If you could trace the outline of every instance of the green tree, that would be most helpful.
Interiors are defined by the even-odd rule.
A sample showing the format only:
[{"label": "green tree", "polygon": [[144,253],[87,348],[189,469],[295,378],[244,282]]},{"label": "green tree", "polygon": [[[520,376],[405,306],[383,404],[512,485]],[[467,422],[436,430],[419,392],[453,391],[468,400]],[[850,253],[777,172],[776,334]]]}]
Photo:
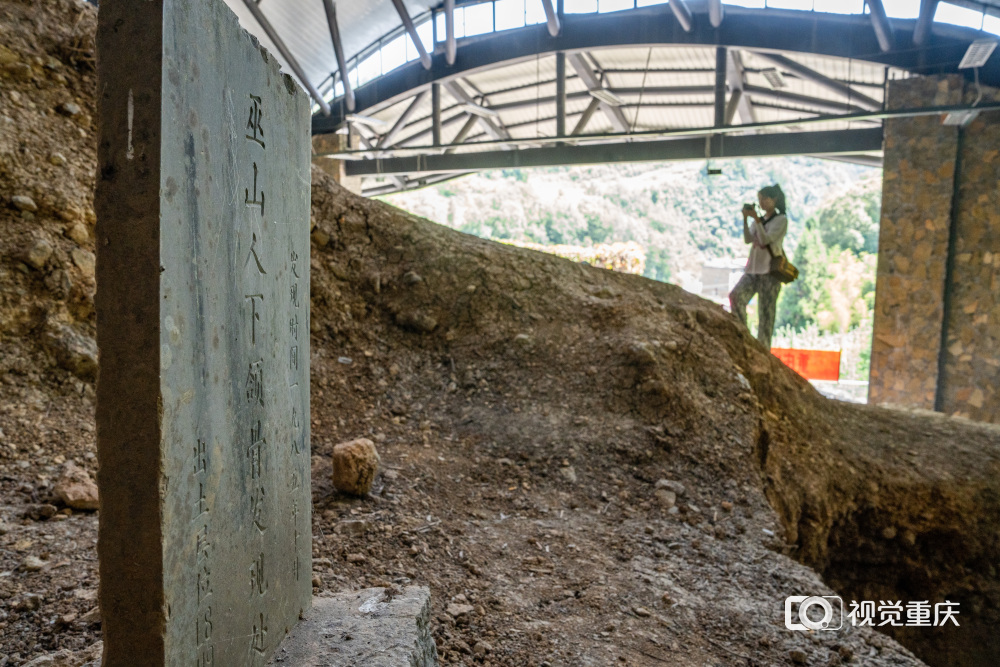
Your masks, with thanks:
[{"label": "green tree", "polygon": [[871,180],[837,198],[836,198],[811,221],[813,227],[819,229],[826,245],[831,248],[835,247],[851,251],[858,256],[864,253],[877,253],[881,199],[881,193],[877,183]]},{"label": "green tree", "polygon": [[791,260],[800,271],[799,279],[783,288],[777,305],[776,328],[788,326],[796,330],[801,330],[811,323],[817,322],[817,313],[825,308],[830,309],[830,296],[825,287],[830,278],[829,267],[829,252],[819,231],[812,226],[810,221],[803,232]]},{"label": "green tree", "polygon": [[644,276],[648,278],[665,282],[669,282],[672,276],[672,268],[673,260],[669,249],[665,248],[649,248],[647,252],[645,265]]}]

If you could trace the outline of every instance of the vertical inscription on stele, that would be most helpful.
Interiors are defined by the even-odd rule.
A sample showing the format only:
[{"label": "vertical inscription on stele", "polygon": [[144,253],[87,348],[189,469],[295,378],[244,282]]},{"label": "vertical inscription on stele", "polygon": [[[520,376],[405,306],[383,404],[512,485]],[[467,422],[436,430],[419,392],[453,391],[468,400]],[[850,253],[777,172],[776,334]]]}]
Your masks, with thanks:
[{"label": "vertical inscription on stele", "polygon": [[[108,240],[103,254],[104,321],[122,325],[101,331],[102,381],[99,410],[102,498],[131,504],[130,512],[102,512],[100,543],[106,667],[150,665],[262,667],[311,602],[311,503],[309,483],[309,218],[310,156],[308,99],[257,41],[242,29],[222,0],[163,0],[157,4],[105,0],[100,13],[104,80],[119,79],[102,99],[101,184],[97,190],[100,222]],[[117,63],[138,46],[161,55],[130,69]],[[134,595],[114,575],[132,568],[142,576],[141,594]],[[130,319],[117,313],[141,312],[153,316]],[[114,120],[128,114],[134,125]]]}]

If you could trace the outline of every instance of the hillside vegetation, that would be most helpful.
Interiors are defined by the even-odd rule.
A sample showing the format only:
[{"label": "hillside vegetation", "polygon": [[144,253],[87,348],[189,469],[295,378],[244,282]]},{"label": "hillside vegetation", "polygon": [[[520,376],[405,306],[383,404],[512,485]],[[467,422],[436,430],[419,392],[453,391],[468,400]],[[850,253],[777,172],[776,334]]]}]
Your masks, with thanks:
[{"label": "hillside vegetation", "polygon": [[644,276],[689,287],[700,282],[702,264],[713,259],[746,257],[738,211],[744,201],[755,201],[758,188],[776,182],[786,191],[790,224],[785,246],[802,272],[801,280],[783,290],[779,305],[776,345],[793,345],[807,339],[809,346],[845,350],[843,377],[867,380],[881,199],[881,170],[814,158],[792,157],[715,161],[712,167],[722,167],[722,175],[708,176],[703,162],[618,165],[487,172],[450,181],[435,187],[384,197],[387,202],[455,229],[488,239],[527,243],[536,248],[561,245],[588,246],[609,243],[635,243],[645,251]]}]

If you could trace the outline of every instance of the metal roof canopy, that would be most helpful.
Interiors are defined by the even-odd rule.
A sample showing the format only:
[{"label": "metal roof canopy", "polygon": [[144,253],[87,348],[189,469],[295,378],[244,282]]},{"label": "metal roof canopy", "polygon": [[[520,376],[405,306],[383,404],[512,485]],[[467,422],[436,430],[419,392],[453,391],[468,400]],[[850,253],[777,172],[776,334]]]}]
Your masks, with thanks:
[{"label": "metal roof canopy", "polygon": [[[936,2],[924,0],[918,20],[887,19],[880,0],[867,0],[871,14],[839,15],[800,10],[748,9],[711,0],[671,3],[601,14],[563,14],[561,1],[540,0],[547,9],[548,22],[456,40],[437,33],[433,51],[352,89],[313,117],[313,134],[341,131],[349,125],[361,136],[364,148],[343,153],[348,175],[393,175],[389,184],[366,189],[366,193],[407,189],[473,170],[517,166],[774,154],[833,154],[871,164],[881,147],[881,112],[887,80],[911,75],[954,73],[970,44],[985,33],[930,21]],[[397,35],[407,10],[443,12],[456,3],[427,0],[340,2],[336,10],[348,59],[368,52],[379,39],[372,25]],[[323,1],[314,2],[328,49],[328,70],[338,68]],[[983,84],[1000,85],[1000,65],[994,57],[977,73]],[[825,120],[830,130],[803,132],[797,124]],[[358,20],[370,45],[359,49]],[[756,137],[736,137],[734,125]],[[998,0],[964,5],[998,7]],[[458,7],[474,5],[476,0],[457,0]]]}]

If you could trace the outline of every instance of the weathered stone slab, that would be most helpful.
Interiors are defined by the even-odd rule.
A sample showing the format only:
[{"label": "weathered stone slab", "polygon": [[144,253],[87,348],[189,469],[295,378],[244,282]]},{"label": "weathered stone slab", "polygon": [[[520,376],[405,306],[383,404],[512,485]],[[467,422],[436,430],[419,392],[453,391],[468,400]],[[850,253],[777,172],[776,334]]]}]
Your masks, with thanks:
[{"label": "weathered stone slab", "polygon": [[99,176],[96,196],[98,252],[98,430],[100,505],[99,548],[105,667],[177,665],[207,667],[263,665],[311,602],[311,562],[309,466],[309,102],[221,0],[103,0],[99,17]]},{"label": "weathered stone slab", "polygon": [[340,594],[327,598],[314,598],[312,609],[292,632],[269,663],[269,667],[417,667],[433,667],[438,664],[436,646],[430,632],[430,593],[427,587],[414,587],[405,588],[401,594],[393,595],[383,588],[374,588]]}]

